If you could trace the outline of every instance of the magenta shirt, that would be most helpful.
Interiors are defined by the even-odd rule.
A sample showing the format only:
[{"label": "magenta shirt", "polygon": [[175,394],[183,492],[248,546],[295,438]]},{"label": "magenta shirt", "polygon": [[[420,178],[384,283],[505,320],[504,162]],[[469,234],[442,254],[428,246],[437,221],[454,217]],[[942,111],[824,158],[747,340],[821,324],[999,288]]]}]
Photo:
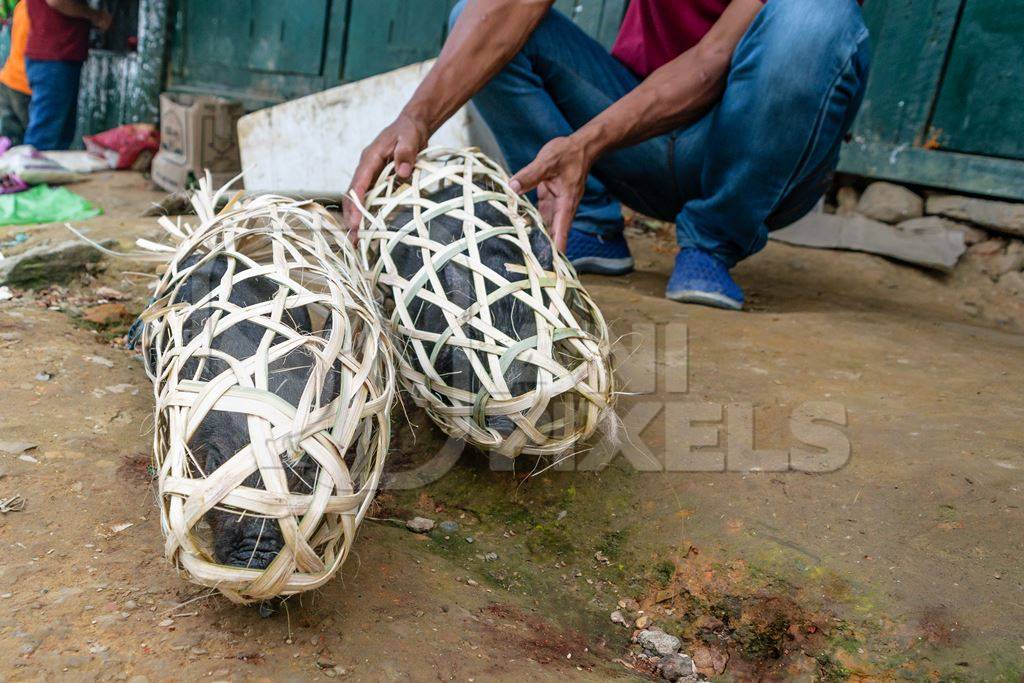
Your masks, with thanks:
[{"label": "magenta shirt", "polygon": [[[611,53],[642,79],[697,44],[720,17],[730,0],[631,0]],[[857,0],[860,5],[864,0]]]},{"label": "magenta shirt", "polygon": [[611,53],[642,78],[697,44],[721,15],[728,4],[728,0],[631,0]]}]

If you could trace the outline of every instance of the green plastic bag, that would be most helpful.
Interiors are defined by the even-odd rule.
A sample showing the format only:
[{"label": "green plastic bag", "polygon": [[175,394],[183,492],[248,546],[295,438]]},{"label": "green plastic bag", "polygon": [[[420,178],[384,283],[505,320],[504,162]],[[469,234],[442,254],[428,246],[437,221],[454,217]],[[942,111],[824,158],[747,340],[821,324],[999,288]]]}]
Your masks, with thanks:
[{"label": "green plastic bag", "polygon": [[12,194],[0,195],[0,226],[15,225],[23,225],[64,221],[77,221],[100,215],[102,211],[80,196],[63,187],[53,188],[47,185],[38,185],[23,192]]}]

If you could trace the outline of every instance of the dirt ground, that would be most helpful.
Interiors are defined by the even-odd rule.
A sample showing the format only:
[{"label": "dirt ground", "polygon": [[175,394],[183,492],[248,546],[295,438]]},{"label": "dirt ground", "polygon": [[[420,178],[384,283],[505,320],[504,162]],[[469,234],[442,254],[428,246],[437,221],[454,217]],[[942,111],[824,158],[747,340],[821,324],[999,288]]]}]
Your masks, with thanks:
[{"label": "dirt ground", "polygon": [[[937,277],[875,256],[794,248],[774,243],[735,271],[751,305],[741,314],[675,304],[661,297],[673,255],[667,231],[632,230],[639,271],[624,278],[586,277],[586,284],[624,341],[622,414],[629,434],[619,457],[586,455],[537,475],[543,464],[517,463],[517,472],[495,471],[483,455],[469,452],[425,487],[383,491],[341,575],[319,592],[290,600],[268,619],[183,581],[164,560],[149,465],[152,395],[138,358],[116,342],[148,296],[140,263],[107,261],[59,289],[23,292],[0,306],[0,445],[33,444],[23,453],[0,452],[0,498],[23,495],[25,510],[0,514],[0,679],[239,680],[593,680],[650,678],[650,667],[630,644],[631,628],[611,623],[612,610],[643,618],[680,637],[706,676],[722,680],[946,679],[1019,681],[1024,673],[1024,439],[1020,391],[1024,346],[1016,305],[968,273]],[[117,238],[126,250],[136,236],[160,233],[139,211],[161,197],[134,173],[104,174],[74,189],[103,206],[107,214],[80,225],[95,239]],[[807,473],[793,450],[809,439],[799,415],[823,403],[846,422],[824,426],[839,449],[812,454],[831,471]],[[431,461],[440,437],[430,429],[398,424],[391,468],[396,473]],[[715,444],[697,451],[710,471],[664,471],[681,457],[684,419],[697,419]],[[125,292],[126,317],[98,324],[82,320],[104,285]],[[426,535],[412,533],[396,522],[418,514],[450,525]],[[68,239],[59,225],[29,229],[27,247]],[[649,385],[637,360],[649,357],[658,382]],[[20,230],[3,228],[0,243]]]}]

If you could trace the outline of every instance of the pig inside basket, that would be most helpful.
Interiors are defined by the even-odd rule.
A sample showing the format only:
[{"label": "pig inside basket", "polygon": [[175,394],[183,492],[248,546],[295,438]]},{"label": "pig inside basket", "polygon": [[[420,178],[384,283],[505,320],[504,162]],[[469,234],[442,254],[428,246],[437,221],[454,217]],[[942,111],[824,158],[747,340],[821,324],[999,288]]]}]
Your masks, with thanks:
[{"label": "pig inside basket", "polygon": [[[537,321],[533,308],[513,296],[507,295],[492,301],[489,307],[492,325],[516,342],[537,335]],[[515,266],[524,266],[525,256],[518,243],[495,236],[477,242],[480,262],[509,282],[525,279],[526,275],[516,271]],[[476,394],[480,389],[481,383],[470,362],[470,351],[446,344],[436,354],[434,369],[450,386]],[[471,308],[477,300],[471,269],[450,259],[438,272],[438,279],[447,299],[464,310]],[[547,437],[557,437],[573,426],[567,425],[563,415],[575,409],[576,395],[565,394],[549,403],[545,415],[535,424]],[[511,398],[534,392],[538,382],[537,366],[530,363],[514,359],[503,373]],[[409,313],[418,330],[442,334],[450,327],[440,307],[417,297],[409,305]],[[463,237],[464,231],[463,219],[443,214],[426,222],[430,240],[440,244],[449,244]],[[424,266],[421,248],[400,243],[393,247],[391,254],[401,276],[408,281]],[[528,234],[530,247],[544,272],[553,270],[553,244],[540,226],[530,225]],[[573,289],[568,289],[564,299],[585,333],[599,337],[588,308]],[[474,215],[490,226],[508,226],[511,219],[488,201],[477,201],[474,207]],[[584,361],[570,345],[556,342],[553,346],[553,357],[565,368],[574,368]],[[481,426],[496,431],[503,439],[516,430],[516,424],[508,415],[489,415]],[[431,202],[441,203],[464,195],[461,186],[435,187],[428,197]],[[412,210],[401,210],[385,218],[389,229],[400,230],[412,220]],[[484,340],[482,332],[467,322],[462,322],[462,330],[471,340]],[[398,347],[414,366],[418,365],[414,351],[407,340]],[[498,287],[496,283],[485,279],[486,292],[491,295]],[[433,355],[433,344],[425,341],[424,345],[428,356]],[[485,353],[477,353],[483,367],[488,367]],[[524,211],[522,215],[529,226],[534,220]],[[550,296],[550,290],[545,290],[544,298]],[[424,287],[434,287],[428,282]]]},{"label": "pig inside basket", "polygon": [[[196,529],[198,540],[219,564],[263,570],[272,562],[284,544],[278,520],[220,505],[210,510]],[[223,411],[210,411],[189,441],[191,476],[199,478],[210,474],[248,444],[250,439],[245,415]],[[312,355],[302,346],[270,364],[268,371],[268,389],[292,405],[297,405],[313,368]],[[255,323],[243,320],[213,338],[212,348],[236,359],[243,360],[254,355],[266,329]],[[218,287],[227,270],[227,259],[219,257],[207,261],[188,276],[179,290],[176,301],[196,303]],[[294,459],[283,456],[281,461],[291,493],[312,494],[321,467],[309,455],[300,451]],[[303,306],[285,310],[281,321],[304,334],[326,337],[331,324],[329,312]],[[230,303],[243,307],[271,300],[278,291],[278,284],[262,275],[234,283],[230,297]],[[228,369],[227,361],[208,357],[201,367],[197,358],[186,361],[181,377],[203,382],[211,380]],[[183,330],[185,344],[203,332],[213,309],[201,306],[191,314]],[[340,366],[337,362],[326,378],[320,397],[321,406],[338,396]],[[243,486],[264,489],[263,483],[258,471],[244,480]],[[346,464],[355,473],[360,463],[352,463],[353,454],[347,453]],[[194,265],[199,259],[191,256],[182,267]],[[279,335],[273,343],[282,341]]]}]

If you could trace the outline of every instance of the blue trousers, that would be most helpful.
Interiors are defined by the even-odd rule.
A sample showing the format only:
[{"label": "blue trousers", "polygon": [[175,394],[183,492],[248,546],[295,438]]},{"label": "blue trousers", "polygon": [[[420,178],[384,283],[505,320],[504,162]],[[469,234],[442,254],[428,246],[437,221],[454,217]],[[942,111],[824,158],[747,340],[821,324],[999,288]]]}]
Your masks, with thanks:
[{"label": "blue trousers", "polygon": [[[729,266],[765,247],[769,230],[783,227],[808,212],[827,189],[837,162],[840,145],[861,102],[870,59],[867,32],[856,0],[768,0],[735,49],[722,98],[698,120],[633,146],[606,153],[594,166],[572,228],[600,235],[620,234],[623,224],[620,202],[641,213],[676,223],[678,244],[707,251]],[[571,134],[639,84],[640,79],[565,16],[552,10],[509,64],[482,89],[473,100],[493,132],[514,172],[529,163],[548,140]],[[463,0],[452,10],[452,24],[465,5]]]},{"label": "blue trousers", "polygon": [[74,141],[80,76],[82,68],[82,62],[38,60],[26,59],[26,71],[32,92],[29,108],[29,122],[23,141],[41,150],[67,150]]}]

